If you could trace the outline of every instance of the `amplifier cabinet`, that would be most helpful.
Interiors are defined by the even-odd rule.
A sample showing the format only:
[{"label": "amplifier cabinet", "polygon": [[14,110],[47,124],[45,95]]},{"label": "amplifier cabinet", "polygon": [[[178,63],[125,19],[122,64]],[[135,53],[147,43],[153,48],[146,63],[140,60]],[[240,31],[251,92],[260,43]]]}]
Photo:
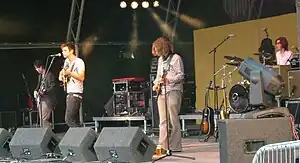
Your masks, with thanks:
[{"label": "amplifier cabinet", "polygon": [[288,87],[289,97],[292,98],[300,98],[300,70],[293,70],[288,72]]}]

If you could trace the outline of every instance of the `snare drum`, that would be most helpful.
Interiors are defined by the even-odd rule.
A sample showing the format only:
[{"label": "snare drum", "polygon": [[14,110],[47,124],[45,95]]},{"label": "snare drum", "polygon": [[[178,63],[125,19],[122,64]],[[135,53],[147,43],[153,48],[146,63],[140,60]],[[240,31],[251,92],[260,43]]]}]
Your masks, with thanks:
[{"label": "snare drum", "polygon": [[244,113],[248,109],[249,103],[249,85],[247,84],[236,84],[230,89],[229,96],[229,102],[232,110],[236,112],[237,113]]}]

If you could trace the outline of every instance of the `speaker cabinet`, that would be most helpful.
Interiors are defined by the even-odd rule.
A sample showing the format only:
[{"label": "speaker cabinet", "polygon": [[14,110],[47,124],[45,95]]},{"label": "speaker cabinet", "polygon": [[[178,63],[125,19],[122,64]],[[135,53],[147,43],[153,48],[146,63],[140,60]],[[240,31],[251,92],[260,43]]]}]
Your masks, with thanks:
[{"label": "speaker cabinet", "polygon": [[273,118],[251,119],[228,119],[219,121],[219,133],[220,137],[219,141],[220,149],[220,157],[221,163],[251,163],[254,156],[257,150],[264,145],[269,144],[293,140],[293,136],[292,131],[291,122],[289,117],[283,117],[281,118]]},{"label": "speaker cabinet", "polygon": [[42,156],[47,153],[59,153],[59,151],[57,147],[59,140],[56,136],[52,131],[51,128],[18,128],[16,131],[9,144],[11,152],[14,158],[15,157],[20,157],[30,159],[35,159]]},{"label": "speaker cabinet", "polygon": [[63,155],[67,157],[67,161],[73,162],[76,161],[86,161],[84,162],[91,161],[97,161],[96,153],[95,152],[93,146],[97,138],[97,133],[91,128],[85,127],[79,128],[81,127],[78,127],[74,128],[69,128],[69,129],[62,139],[59,144],[59,148]]},{"label": "speaker cabinet", "polygon": [[97,156],[99,161],[124,162],[129,162],[136,163],[150,161],[152,160],[152,157],[156,148],[156,146],[152,140],[144,134],[141,128],[137,127],[106,127],[102,129],[102,130],[94,146]]}]

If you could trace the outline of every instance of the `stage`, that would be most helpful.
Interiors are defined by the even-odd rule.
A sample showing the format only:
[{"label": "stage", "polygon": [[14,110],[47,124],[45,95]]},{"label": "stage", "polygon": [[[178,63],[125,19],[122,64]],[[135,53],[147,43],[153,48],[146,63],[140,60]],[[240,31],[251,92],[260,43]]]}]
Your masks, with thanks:
[{"label": "stage", "polygon": [[[170,156],[156,162],[167,163],[214,163],[218,163],[220,162],[219,153],[219,143],[215,142],[215,138],[211,138],[208,142],[199,142],[203,140],[198,138],[200,137],[196,136],[190,136],[182,139],[183,143],[183,151],[179,153],[174,153],[172,154],[177,155],[191,157],[195,157],[195,160],[193,160],[181,158]],[[157,136],[148,136],[155,142],[156,142],[158,138]],[[57,133],[59,134],[55,134],[61,138],[63,137],[65,133]],[[156,159],[160,157],[155,155],[154,154],[153,159]],[[98,161],[93,161],[96,162]]]},{"label": "stage", "polygon": [[[210,141],[208,142],[200,142],[198,138],[196,137],[190,137],[186,138],[183,138],[183,152],[178,153],[174,153],[172,154],[177,155],[191,157],[195,157],[195,160],[185,159],[186,158],[181,158],[170,156],[161,160],[160,160],[156,162],[167,163],[194,163],[218,163],[220,162],[219,153],[219,144],[218,142],[216,143],[214,138],[210,139]],[[157,158],[157,155],[152,158]]]}]

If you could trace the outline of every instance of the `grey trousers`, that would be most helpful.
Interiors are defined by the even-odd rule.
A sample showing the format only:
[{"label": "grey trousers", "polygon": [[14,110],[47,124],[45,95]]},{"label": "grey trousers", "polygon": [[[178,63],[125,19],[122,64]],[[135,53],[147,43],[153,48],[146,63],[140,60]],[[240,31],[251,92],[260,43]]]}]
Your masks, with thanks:
[{"label": "grey trousers", "polygon": [[49,128],[47,127],[51,127],[51,114],[53,109],[52,105],[51,105],[45,101],[40,101],[41,108],[40,106],[39,109],[39,117],[41,117],[42,127]]},{"label": "grey trousers", "polygon": [[82,96],[81,94],[79,98],[77,94],[68,94],[66,98],[66,105],[65,120],[66,124],[70,127],[78,127],[79,125],[78,123],[79,111],[82,101]]},{"label": "grey trousers", "polygon": [[[181,106],[182,96],[182,95],[181,91],[171,91],[166,94],[167,108],[166,110],[165,105],[165,95],[159,95],[158,100],[158,107],[160,122],[159,140],[158,144],[162,146],[162,148],[167,149],[168,147],[168,142],[169,144],[170,142],[170,150],[177,151],[181,151],[182,149],[181,131],[180,127],[179,114]],[[171,128],[171,133],[169,136],[169,143],[167,137],[167,122],[171,123],[171,127],[169,124],[169,131]],[[168,122],[167,119],[167,114],[168,116]]]}]

